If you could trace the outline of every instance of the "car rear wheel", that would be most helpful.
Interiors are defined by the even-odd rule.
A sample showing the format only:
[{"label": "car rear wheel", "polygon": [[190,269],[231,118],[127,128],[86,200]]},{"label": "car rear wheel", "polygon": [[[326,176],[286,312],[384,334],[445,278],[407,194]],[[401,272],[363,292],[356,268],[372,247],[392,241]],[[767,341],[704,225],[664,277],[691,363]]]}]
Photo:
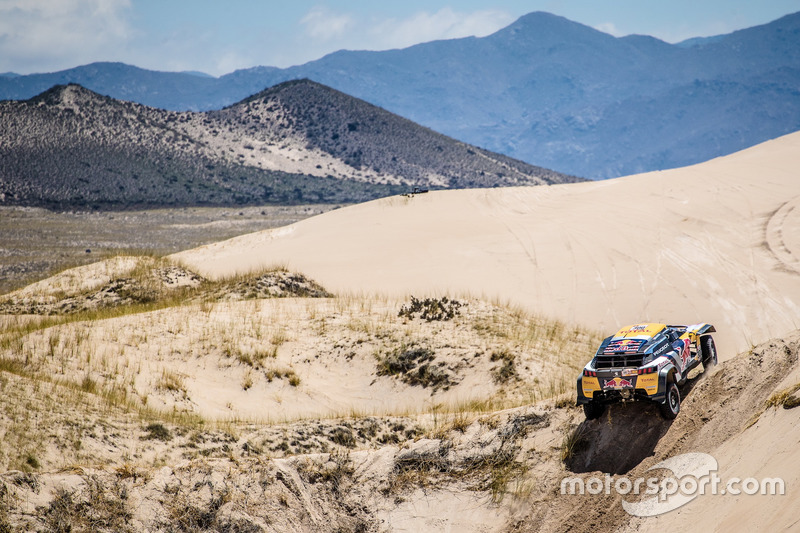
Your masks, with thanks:
[{"label": "car rear wheel", "polygon": [[680,393],[677,384],[673,381],[668,384],[664,403],[660,407],[662,416],[666,419],[670,420],[675,419],[680,411]]},{"label": "car rear wheel", "polygon": [[708,370],[718,363],[717,352],[713,338],[710,336],[705,336],[700,338],[700,345],[702,356],[702,361],[704,366],[704,370]]},{"label": "car rear wheel", "polygon": [[604,404],[597,402],[592,401],[583,405],[585,416],[587,420],[593,420],[599,418],[604,412],[606,408]]}]

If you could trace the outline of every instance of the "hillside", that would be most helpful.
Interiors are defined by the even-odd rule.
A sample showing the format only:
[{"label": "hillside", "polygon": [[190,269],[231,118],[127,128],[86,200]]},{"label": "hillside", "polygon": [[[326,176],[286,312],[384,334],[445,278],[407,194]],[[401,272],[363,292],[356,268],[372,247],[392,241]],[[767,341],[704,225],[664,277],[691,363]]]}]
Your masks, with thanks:
[{"label": "hillside", "polygon": [[166,111],[104,97],[76,85],[57,86],[25,102],[0,102],[0,202],[4,204],[68,208],[76,207],[123,208],[151,206],[328,203],[357,202],[407,191],[416,186],[423,188],[447,188],[528,185],[576,181],[569,177],[478,149],[438,134],[371,105],[310,81],[295,81],[276,87],[223,110],[200,113]]},{"label": "hillside", "polygon": [[286,69],[258,66],[211,79],[185,74],[152,72],[117,63],[96,63],[56,73],[0,78],[0,98],[28,99],[56,84],[72,81],[117,98],[173,110],[219,110],[267,87],[292,79],[309,78],[359,98],[462,141],[566,173],[592,178],[605,178],[688,165],[733,152],[800,129],[800,96],[796,89],[800,80],[800,13],[788,15],[771,23],[711,38],[690,40],[673,45],[648,36],[635,35],[618,38],[549,13],[530,13],[492,35],[426,43],[404,49],[378,52],[340,51],[308,63]]}]

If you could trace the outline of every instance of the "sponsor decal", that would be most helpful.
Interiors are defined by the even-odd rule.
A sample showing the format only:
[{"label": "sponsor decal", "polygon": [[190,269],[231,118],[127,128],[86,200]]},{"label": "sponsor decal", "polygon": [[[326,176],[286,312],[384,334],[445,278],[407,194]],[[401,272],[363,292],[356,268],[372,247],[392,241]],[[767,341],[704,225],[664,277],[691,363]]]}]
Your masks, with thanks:
[{"label": "sponsor decal", "polygon": [[683,339],[683,347],[681,351],[681,359],[682,369],[686,368],[688,361],[690,357],[690,342],[688,338]]},{"label": "sponsor decal", "polygon": [[645,341],[640,339],[622,339],[613,341],[604,349],[604,354],[609,354],[617,352],[630,353],[636,353]]},{"label": "sponsor decal", "polygon": [[639,324],[641,325],[636,325],[632,326],[629,330],[631,332],[643,332],[647,331],[649,325],[645,324]]},{"label": "sponsor decal", "polygon": [[669,344],[665,343],[656,350],[654,351],[654,355],[658,356],[659,355],[666,351],[670,348]]},{"label": "sponsor decal", "polygon": [[617,377],[609,380],[605,380],[604,385],[605,388],[616,388],[614,389],[623,388],[632,388],[633,384],[632,380],[625,379],[623,378]]}]

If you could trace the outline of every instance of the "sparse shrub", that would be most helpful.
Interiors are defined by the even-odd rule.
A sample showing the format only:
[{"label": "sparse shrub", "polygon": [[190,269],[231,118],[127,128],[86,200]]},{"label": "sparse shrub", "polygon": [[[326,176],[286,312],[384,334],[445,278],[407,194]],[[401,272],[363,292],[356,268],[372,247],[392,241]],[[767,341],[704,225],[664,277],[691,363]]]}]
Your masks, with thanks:
[{"label": "sparse shrub", "polygon": [[98,389],[97,383],[87,374],[83,379],[80,385],[80,389],[85,392],[92,394],[96,393]]},{"label": "sparse shrub", "polygon": [[73,492],[60,488],[56,490],[53,500],[48,507],[43,513],[45,523],[50,531],[57,533],[70,533],[73,529],[73,523],[76,518],[76,506],[73,500]]},{"label": "sparse shrub", "polygon": [[146,440],[150,440],[154,439],[159,440],[166,442],[171,440],[172,436],[168,429],[159,423],[153,423],[148,425],[144,430],[148,433],[142,438]]},{"label": "sparse shrub", "polygon": [[[300,464],[298,470],[311,483],[329,483],[333,492],[337,494],[341,493],[345,480],[351,477],[355,470],[350,460],[350,454],[349,450],[335,450],[329,454],[328,459],[324,464],[317,461],[308,460]],[[330,462],[334,465],[329,466]]]},{"label": "sparse shrub", "polygon": [[131,513],[126,507],[124,501],[127,497],[124,486],[117,485],[114,490],[108,490],[97,478],[92,476],[84,479],[86,486],[85,490],[79,492],[67,490],[63,488],[57,489],[52,500],[47,508],[38,508],[48,530],[54,532],[89,531],[129,531],[128,522],[131,517]]},{"label": "sparse shrub", "polygon": [[800,397],[796,396],[789,396],[783,403],[783,407],[786,409],[791,409],[800,406]]},{"label": "sparse shrub", "polygon": [[249,371],[243,376],[242,383],[242,387],[245,391],[252,387],[253,383],[253,379],[251,374]]},{"label": "sparse shrub", "polygon": [[[441,480],[472,481],[471,490],[490,491],[493,501],[499,502],[507,492],[506,488],[511,481],[518,479],[528,471],[524,460],[518,459],[522,449],[522,440],[526,436],[528,428],[542,423],[546,418],[539,415],[511,417],[503,428],[499,426],[491,445],[474,447],[468,455],[452,454],[453,442],[444,434],[440,435],[438,448],[427,447],[402,452],[397,455],[385,494],[396,493],[410,486],[424,486],[430,483],[439,484]],[[452,429],[462,426],[460,415],[455,417]]]},{"label": "sparse shrub", "polygon": [[461,433],[465,433],[466,429],[472,424],[473,420],[466,412],[460,411],[455,414],[451,422],[452,429]]},{"label": "sparse shrub", "polygon": [[383,357],[378,356],[378,368],[377,375],[382,376],[398,376],[404,383],[414,386],[430,387],[436,390],[440,388],[448,389],[453,383],[450,375],[438,365],[434,365],[435,354],[430,348],[417,346],[413,344],[409,346],[404,345]]},{"label": "sparse shrub", "polygon": [[382,444],[398,444],[401,440],[400,436],[394,432],[388,432],[381,434],[378,438],[378,442]]},{"label": "sparse shrub", "polygon": [[333,430],[329,438],[334,443],[338,445],[350,448],[355,447],[356,443],[355,438],[353,434],[352,429],[346,426],[339,426]]},{"label": "sparse shrub", "polygon": [[446,297],[438,298],[427,298],[420,300],[412,295],[410,304],[401,306],[398,316],[414,320],[416,314],[422,319],[429,322],[434,321],[444,321],[451,320],[456,316],[460,314],[460,309],[463,304],[457,300],[451,300]]},{"label": "sparse shrub", "polygon": [[575,407],[575,400],[570,396],[563,396],[556,399],[554,403],[554,407],[558,409],[569,408]]},{"label": "sparse shrub", "polygon": [[291,386],[296,387],[300,384],[301,380],[299,376],[297,376],[293,369],[270,368],[264,371],[265,377],[269,383],[276,379],[286,378]]},{"label": "sparse shrub", "polygon": [[277,346],[273,346],[265,350],[256,350],[252,352],[248,352],[238,351],[236,355],[237,360],[242,363],[252,367],[257,367],[263,364],[264,359],[275,359],[277,356]]},{"label": "sparse shrub", "polygon": [[162,296],[162,292],[154,280],[142,277],[138,279],[134,278],[128,278],[115,280],[108,289],[109,292],[117,294],[121,299],[127,303],[146,304],[153,303],[159,300]]},{"label": "sparse shrub", "polygon": [[513,379],[514,380],[518,379],[518,374],[516,368],[516,355],[506,349],[502,349],[492,353],[490,357],[490,362],[500,362],[501,364],[492,370],[492,375],[495,382],[499,384],[503,384]]},{"label": "sparse shrub", "polygon": [[8,519],[7,505],[6,505],[4,500],[0,500],[0,533],[14,533],[14,528],[11,524]]},{"label": "sparse shrub", "polygon": [[219,509],[230,500],[230,493],[226,488],[214,496],[213,492],[210,501],[205,509],[197,507],[189,503],[185,495],[182,494],[172,500],[172,504],[169,510],[170,517],[172,521],[172,525],[177,526],[178,530],[183,531],[204,531],[215,529],[217,521]]},{"label": "sparse shrub", "polygon": [[177,373],[164,369],[156,385],[156,389],[174,392],[185,392],[185,387],[183,378]]},{"label": "sparse shrub", "polygon": [[586,431],[583,425],[579,425],[575,429],[566,431],[563,438],[561,448],[561,460],[566,463],[569,463],[577,453],[585,447],[588,443],[586,436]]},{"label": "sparse shrub", "polygon": [[365,424],[359,428],[358,432],[358,436],[364,439],[370,439],[375,437],[380,427],[379,423],[375,420],[370,418],[366,420]]},{"label": "sparse shrub", "polygon": [[115,469],[116,475],[121,479],[132,479],[135,481],[143,475],[138,472],[132,464],[128,463],[123,464]]},{"label": "sparse shrub", "polygon": [[378,375],[390,375],[405,374],[417,368],[420,364],[424,364],[431,361],[435,358],[435,353],[430,349],[426,347],[419,347],[413,344],[410,346],[402,346],[389,354],[385,357],[379,360]]},{"label": "sparse shrub", "polygon": [[442,441],[436,450],[416,451],[407,451],[398,455],[389,479],[388,494],[399,492],[411,485],[423,486],[427,484],[429,477],[436,473],[446,473],[451,471],[452,466],[447,458],[450,448],[449,443]]},{"label": "sparse shrub", "polygon": [[41,465],[36,457],[36,456],[29,452],[29,453],[26,454],[25,459],[25,464],[31,468],[35,469],[39,469]]}]

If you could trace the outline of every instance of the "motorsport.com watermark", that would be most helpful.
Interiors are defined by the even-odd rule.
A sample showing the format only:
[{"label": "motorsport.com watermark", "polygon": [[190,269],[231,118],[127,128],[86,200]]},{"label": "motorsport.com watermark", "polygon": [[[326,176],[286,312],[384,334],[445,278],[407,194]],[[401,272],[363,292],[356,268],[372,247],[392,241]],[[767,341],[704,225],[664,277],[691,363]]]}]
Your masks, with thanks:
[{"label": "motorsport.com watermark", "polygon": [[[717,473],[718,465],[715,458],[705,453],[688,453],[664,460],[646,470],[670,470],[673,476],[641,477],[632,480],[625,477],[612,478],[612,476],[583,478],[577,477],[567,477],[562,480],[560,490],[562,495],[581,495],[618,494],[623,496],[622,507],[631,515],[641,517],[656,516],[676,509],[693,500],[698,496],[707,494],[714,495],[760,495],[781,496],[785,495],[785,484],[783,478],[764,478],[760,480],[751,477],[745,478],[732,477],[724,482]],[[630,495],[647,497],[633,501],[627,501],[624,497]]]}]

